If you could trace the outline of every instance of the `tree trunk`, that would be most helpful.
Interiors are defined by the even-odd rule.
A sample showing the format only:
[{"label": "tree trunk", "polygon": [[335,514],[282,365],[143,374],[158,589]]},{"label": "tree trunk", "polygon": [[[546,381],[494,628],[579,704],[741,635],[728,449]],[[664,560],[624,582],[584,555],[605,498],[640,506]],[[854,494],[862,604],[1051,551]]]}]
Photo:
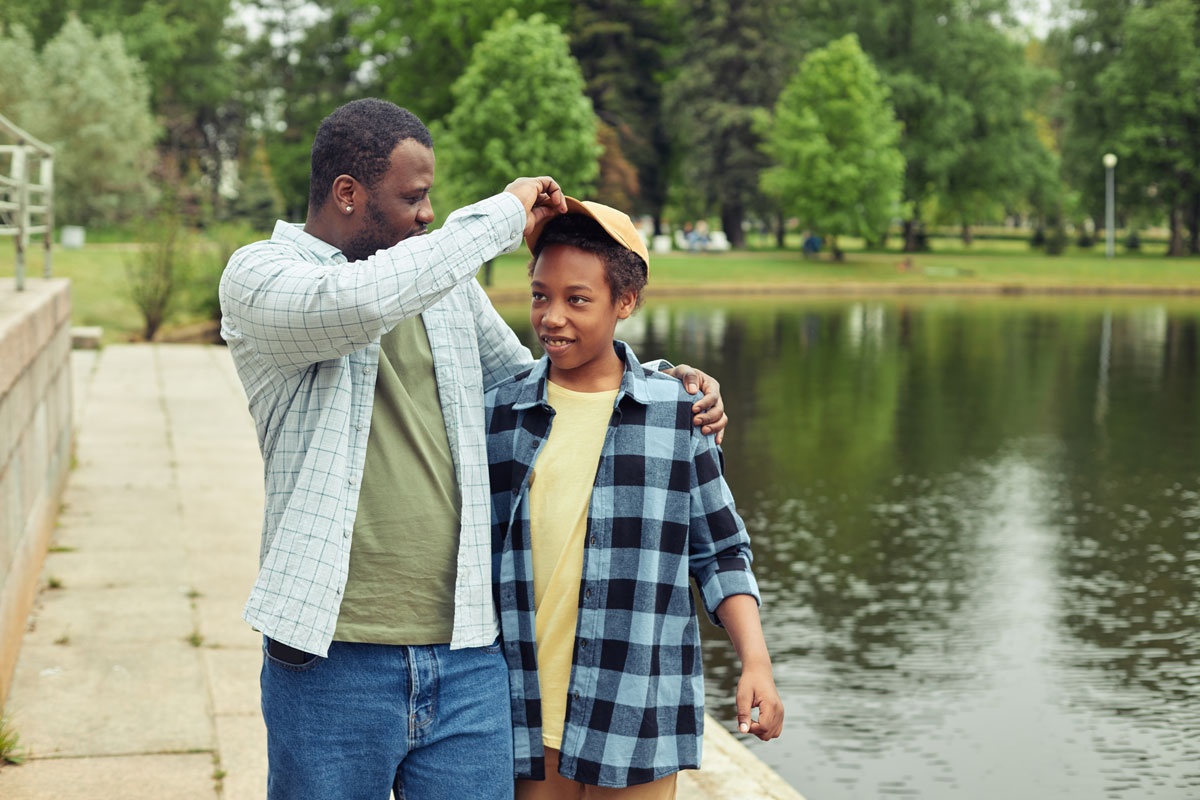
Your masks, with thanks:
[{"label": "tree trunk", "polygon": [[973,239],[971,228],[969,223],[963,222],[961,228],[961,238],[964,245],[969,247],[972,243]]},{"label": "tree trunk", "polygon": [[483,285],[489,288],[492,284],[492,275],[494,260],[487,260],[484,265],[484,278]]},{"label": "tree trunk", "polygon": [[831,257],[836,262],[840,262],[844,261],[844,252],[839,249],[837,235],[830,235],[830,241]]},{"label": "tree trunk", "polygon": [[786,219],[784,213],[778,212],[776,222],[776,243],[777,249],[781,250],[785,249]]},{"label": "tree trunk", "polygon": [[740,250],[745,248],[745,238],[742,224],[744,217],[744,209],[740,203],[722,206],[721,221],[724,232],[733,249]]},{"label": "tree trunk", "polygon": [[1188,253],[1193,254],[1200,253],[1200,194],[1194,192],[1189,200],[1188,213],[1188,228],[1189,232]]},{"label": "tree trunk", "polygon": [[1182,256],[1186,254],[1186,249],[1183,237],[1183,228],[1184,210],[1177,206],[1172,209],[1170,216],[1170,235],[1167,253],[1167,257]]}]

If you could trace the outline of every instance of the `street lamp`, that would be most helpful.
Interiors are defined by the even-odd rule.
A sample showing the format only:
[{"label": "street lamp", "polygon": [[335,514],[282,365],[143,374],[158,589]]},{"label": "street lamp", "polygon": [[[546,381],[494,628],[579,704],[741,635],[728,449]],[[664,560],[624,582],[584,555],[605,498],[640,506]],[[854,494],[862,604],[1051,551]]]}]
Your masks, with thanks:
[{"label": "street lamp", "polygon": [[1110,259],[1114,258],[1114,229],[1115,225],[1114,214],[1114,170],[1118,160],[1116,155],[1107,152],[1102,159],[1106,171],[1106,257]]}]

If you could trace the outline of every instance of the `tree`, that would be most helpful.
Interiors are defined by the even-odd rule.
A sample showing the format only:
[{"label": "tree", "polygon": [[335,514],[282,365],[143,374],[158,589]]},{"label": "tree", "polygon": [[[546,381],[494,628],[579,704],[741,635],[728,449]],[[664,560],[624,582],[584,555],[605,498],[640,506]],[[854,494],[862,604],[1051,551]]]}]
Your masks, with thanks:
[{"label": "tree", "polygon": [[561,24],[568,18],[568,0],[351,0],[364,14],[356,16],[353,32],[361,48],[363,62],[371,68],[373,91],[412,111],[427,124],[443,120],[456,105],[452,88],[468,63],[474,48],[496,21],[509,10],[522,19],[541,12],[551,21]]},{"label": "tree", "polygon": [[970,225],[979,220],[1000,218],[1030,197],[1048,172],[1053,175],[1055,163],[1040,140],[1031,115],[1037,96],[1052,75],[1027,63],[1024,47],[988,22],[981,20],[960,27],[944,55],[955,79],[952,87],[966,103],[965,129],[957,149],[959,156],[946,170],[944,183],[940,189],[940,204],[952,221],[961,226],[963,243],[971,243]]},{"label": "tree", "polygon": [[[1095,219],[1102,219],[1104,214],[1105,176],[1101,164],[1102,155],[1116,148],[1115,124],[1108,97],[1097,85],[1098,78],[1121,53],[1124,20],[1136,0],[1072,0],[1076,9],[1072,24],[1067,30],[1053,33],[1047,41],[1048,49],[1055,55],[1063,89],[1063,109],[1060,122],[1061,129],[1062,171],[1065,182],[1078,191],[1082,202],[1081,212]],[[1130,208],[1137,199],[1128,197],[1122,182],[1117,188],[1121,195],[1121,208]]]},{"label": "tree", "polygon": [[672,144],[664,114],[663,80],[668,50],[677,44],[679,25],[672,12],[673,5],[640,0],[580,0],[574,4],[568,27],[572,53],[579,62],[587,84],[587,94],[607,132],[603,134],[604,153],[601,169],[606,176],[632,164],[636,179],[631,186],[626,180],[612,195],[604,194],[608,182],[601,185],[597,200],[649,214],[655,219],[656,233],[660,232],[672,161]]},{"label": "tree", "polygon": [[359,43],[353,31],[369,13],[341,0],[323,0],[319,4],[306,0],[259,0],[255,3],[262,29],[237,57],[244,76],[236,96],[249,130],[242,147],[250,148],[260,137],[284,203],[284,213],[288,219],[302,219],[306,214],[312,141],[322,120],[338,106],[368,93],[359,76]]},{"label": "tree", "polygon": [[[1192,0],[1162,0],[1156,4],[1132,9],[1124,21],[1122,51],[1098,78],[1097,85],[1111,107],[1116,154],[1120,157],[1121,181],[1141,189],[1148,202],[1166,213],[1171,231],[1168,255],[1177,256],[1195,250],[1200,224],[1196,201],[1200,186],[1200,95],[1200,48],[1196,40],[1200,17]],[[1185,228],[1190,228],[1193,242],[1188,246],[1183,238]]]},{"label": "tree", "polygon": [[549,174],[555,177],[569,195],[587,196],[599,171],[596,117],[584,91],[584,80],[560,28],[539,15],[522,22],[511,11],[500,18],[473,51],[465,71],[453,88],[456,105],[444,124],[434,131],[440,160],[439,175],[440,194],[450,194],[454,206],[494,194],[519,175]]},{"label": "tree", "polygon": [[[906,250],[918,249],[922,217],[927,207],[950,209],[958,222],[980,213],[981,197],[1000,197],[1005,206],[1032,189],[1029,171],[1045,169],[1052,161],[1039,156],[1016,168],[1005,169],[1003,155],[1027,146],[1036,151],[1040,148],[1022,120],[1033,102],[1031,93],[1038,85],[1014,39],[1019,26],[1012,17],[1010,0],[846,0],[835,4],[815,4],[813,26],[829,30],[850,29],[858,34],[861,46],[878,67],[890,89],[896,116],[904,125],[902,149],[907,165],[904,183]],[[985,175],[989,188],[981,193],[978,186]]]},{"label": "tree", "polygon": [[760,109],[772,107],[787,76],[793,71],[797,52],[790,25],[800,17],[786,12],[787,5],[777,0],[685,0],[678,5],[684,21],[683,47],[678,58],[678,72],[666,89],[668,117],[679,138],[683,190],[695,198],[702,211],[718,209],[723,229],[733,247],[744,247],[743,223],[750,212],[764,206],[759,189],[759,172],[768,165],[753,119]]},{"label": "tree", "polygon": [[[142,211],[155,195],[149,179],[153,164],[153,143],[158,132],[149,105],[149,85],[141,65],[125,51],[121,36],[112,33],[98,38],[77,18],[72,17],[35,58],[30,37],[22,31],[0,40],[0,51],[23,52],[25,79],[21,84],[4,82],[5,103],[11,103],[13,120],[36,137],[55,147],[55,196],[57,221],[67,224],[95,225],[126,220]],[[17,66],[5,60],[5,73]]]},{"label": "tree", "polygon": [[161,124],[159,146],[167,160],[201,173],[201,190],[207,194],[206,203],[217,204],[222,171],[235,153],[242,121],[227,104],[237,77],[228,54],[235,38],[226,24],[231,15],[231,0],[72,0],[66,3],[55,0],[21,0],[0,5],[0,20],[28,25],[37,46],[42,47],[58,34],[68,20],[75,16],[97,35],[120,34],[125,52],[142,63],[150,92],[150,104]]},{"label": "tree", "polygon": [[901,128],[888,101],[888,93],[877,70],[859,46],[856,35],[850,34],[808,55],[781,94],[772,117],[761,114],[759,125],[765,139],[763,149],[775,163],[763,173],[761,181],[765,192],[815,230],[831,235],[833,253],[837,256],[836,236],[846,234],[859,235],[877,242],[899,207],[905,163],[899,148]]}]

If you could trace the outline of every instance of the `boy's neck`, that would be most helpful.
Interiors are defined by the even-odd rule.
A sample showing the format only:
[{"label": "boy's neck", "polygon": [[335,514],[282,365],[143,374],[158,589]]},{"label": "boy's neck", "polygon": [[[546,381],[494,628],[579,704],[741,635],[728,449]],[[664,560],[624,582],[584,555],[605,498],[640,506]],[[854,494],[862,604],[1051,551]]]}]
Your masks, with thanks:
[{"label": "boy's neck", "polygon": [[620,388],[625,369],[624,361],[612,350],[610,358],[605,358],[601,363],[593,362],[575,369],[561,369],[550,362],[548,377],[554,383],[563,388],[582,393],[612,391]]}]

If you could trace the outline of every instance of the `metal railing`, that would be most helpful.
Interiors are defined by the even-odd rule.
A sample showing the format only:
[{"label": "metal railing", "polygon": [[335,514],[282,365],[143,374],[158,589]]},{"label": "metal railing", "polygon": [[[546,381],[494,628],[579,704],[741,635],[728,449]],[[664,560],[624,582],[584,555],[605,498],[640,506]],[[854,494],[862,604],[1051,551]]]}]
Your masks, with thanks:
[{"label": "metal railing", "polygon": [[26,254],[31,236],[41,234],[44,248],[43,277],[50,278],[52,266],[53,216],[53,148],[39,141],[0,114],[0,136],[16,141],[12,144],[0,144],[0,234],[16,237],[16,289],[21,292],[24,288]]}]

